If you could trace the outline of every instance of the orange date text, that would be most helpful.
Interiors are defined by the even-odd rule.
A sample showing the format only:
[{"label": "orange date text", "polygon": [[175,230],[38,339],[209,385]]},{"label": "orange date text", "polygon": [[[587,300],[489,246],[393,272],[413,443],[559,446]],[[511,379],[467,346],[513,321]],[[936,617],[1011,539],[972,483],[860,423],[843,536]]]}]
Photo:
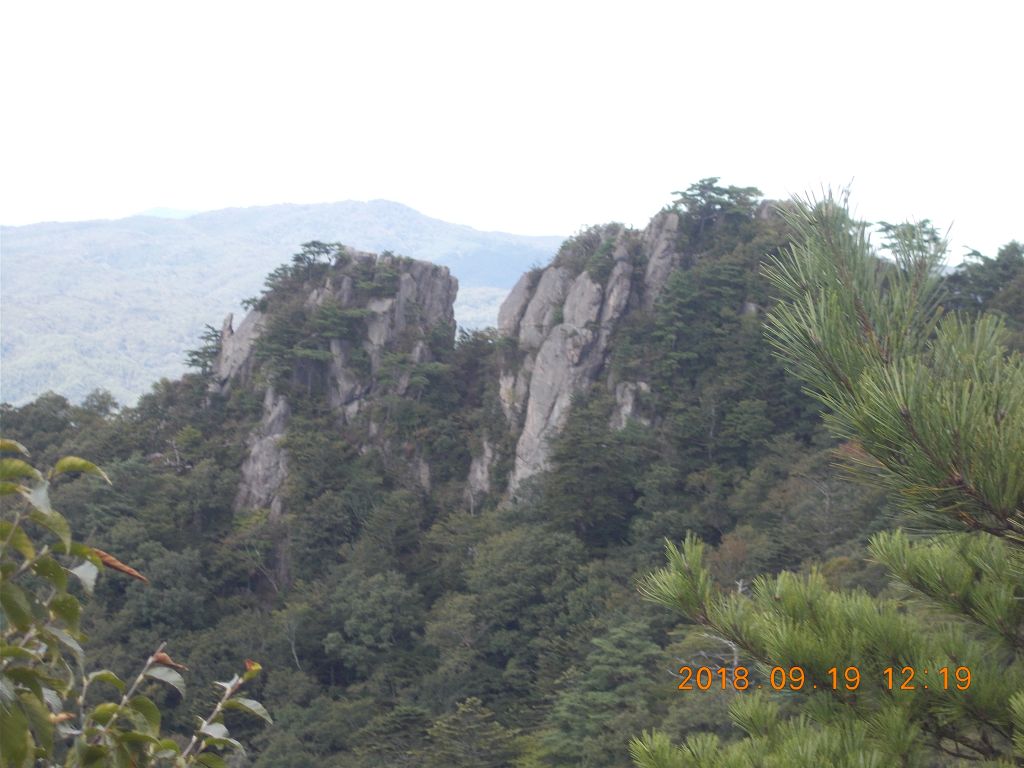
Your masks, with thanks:
[{"label": "orange date text", "polygon": [[[744,691],[754,689],[799,691],[810,690],[857,691],[862,683],[863,677],[858,666],[832,667],[825,671],[825,676],[813,679],[802,666],[775,666],[770,668],[766,680],[754,679],[749,668],[744,666],[714,668],[706,666],[695,667],[686,665],[679,668],[677,690],[690,691],[729,690]],[[881,683],[890,690],[965,690],[971,686],[971,669],[964,666],[927,669],[908,666],[898,667],[890,666],[881,671]]]}]

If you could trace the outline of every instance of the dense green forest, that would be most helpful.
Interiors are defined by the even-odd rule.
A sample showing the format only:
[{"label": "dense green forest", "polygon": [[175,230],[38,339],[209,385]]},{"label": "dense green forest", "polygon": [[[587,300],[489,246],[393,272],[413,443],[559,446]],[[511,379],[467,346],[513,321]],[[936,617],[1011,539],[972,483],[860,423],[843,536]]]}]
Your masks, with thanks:
[{"label": "dense green forest", "polygon": [[[188,356],[194,372],[176,381],[161,380],[134,407],[121,407],[102,391],[76,405],[51,392],[22,407],[2,406],[2,434],[27,446],[39,467],[66,455],[86,457],[108,473],[109,486],[84,477],[53,486],[52,498],[79,537],[140,570],[150,581],[101,578],[82,615],[88,658],[128,679],[162,641],[189,669],[189,699],[168,688],[152,691],[170,731],[191,732],[193,716],[216,702],[212,682],[231,677],[244,658],[259,659],[264,672],[249,685],[275,719],[270,728],[253,719],[229,719],[232,735],[247,745],[252,766],[629,766],[629,740],[652,728],[679,744],[700,733],[737,745],[746,734],[729,711],[749,695],[734,689],[680,692],[680,666],[734,667],[749,652],[726,634],[637,598],[637,582],[664,565],[664,542],[698,536],[709,581],[724,595],[744,596],[764,586],[756,577],[791,571],[825,587],[884,597],[901,613],[904,597],[866,547],[871,536],[904,520],[890,487],[851,482],[834,457],[857,446],[825,429],[817,403],[774,354],[763,326],[780,293],[763,273],[765,260],[786,254],[802,235],[752,188],[722,187],[706,179],[681,193],[667,209],[679,217],[674,246],[681,256],[652,305],[633,302],[610,340],[606,372],[574,397],[567,422],[551,444],[547,469],[505,492],[519,426],[503,414],[498,379],[523,358],[514,341],[495,331],[459,332],[451,325],[410,323],[378,360],[352,345],[345,360],[371,396],[357,415],[342,419],[330,401],[331,361],[340,341],[367,335],[369,311],[307,298],[321,286],[345,279],[367,307],[396,293],[404,261],[354,261],[336,246],[313,242],[272,274],[253,304],[265,319],[250,375],[223,387],[214,374],[222,340],[214,331]],[[1024,350],[1024,249],[1014,241],[990,259],[977,253],[939,282],[942,306],[965,315],[997,312],[1007,324],[1009,346]],[[283,440],[289,465],[277,508],[239,508],[236,498],[253,431],[261,421],[267,386],[290,404]],[[621,227],[587,229],[561,247],[554,264],[607,285]],[[913,228],[882,226],[879,253],[898,257],[909,236],[939,244],[928,223]],[[467,494],[467,477],[485,439],[495,452],[489,493]],[[616,381],[646,382],[629,421],[615,424]],[[799,695],[783,690],[772,699],[780,712],[790,712]],[[923,765],[955,764],[962,758],[933,752]]]}]

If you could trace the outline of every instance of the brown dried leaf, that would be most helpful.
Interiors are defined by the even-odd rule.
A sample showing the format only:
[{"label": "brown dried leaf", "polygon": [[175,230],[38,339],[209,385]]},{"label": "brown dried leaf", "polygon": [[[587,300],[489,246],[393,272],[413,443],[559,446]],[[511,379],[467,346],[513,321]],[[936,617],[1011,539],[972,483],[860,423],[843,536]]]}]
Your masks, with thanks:
[{"label": "brown dried leaf", "polygon": [[158,664],[176,669],[176,670],[187,671],[188,667],[173,660],[166,652],[158,651],[151,658],[152,662]]},{"label": "brown dried leaf", "polygon": [[148,579],[135,569],[127,565],[112,555],[97,548],[93,548],[93,552],[98,556],[103,565],[109,568],[123,573],[147,584],[149,583]]}]

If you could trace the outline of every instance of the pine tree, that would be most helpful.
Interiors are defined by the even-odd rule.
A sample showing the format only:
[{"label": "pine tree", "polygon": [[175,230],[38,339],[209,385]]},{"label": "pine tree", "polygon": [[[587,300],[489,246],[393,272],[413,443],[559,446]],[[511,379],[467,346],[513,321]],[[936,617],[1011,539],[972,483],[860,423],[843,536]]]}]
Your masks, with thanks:
[{"label": "pine tree", "polygon": [[472,697],[460,703],[456,711],[442,716],[429,728],[428,733],[432,746],[429,765],[447,768],[506,768],[512,765],[517,753],[514,742],[514,734],[493,719],[494,713],[482,704],[478,698]]},{"label": "pine tree", "polygon": [[[894,578],[894,598],[873,598],[863,592],[831,592],[820,574],[759,577],[746,595],[718,592],[703,562],[703,544],[690,535],[679,548],[667,544],[668,565],[640,581],[641,592],[736,645],[743,653],[739,665],[713,677],[745,692],[732,707],[733,720],[747,737],[728,746],[706,733],[674,747],[665,734],[645,733],[630,744],[634,762],[642,768],[682,768],[686,766],[837,766],[1024,765],[1024,371],[1021,355],[1007,353],[1003,325],[993,317],[971,318],[943,312],[940,267],[945,244],[915,226],[891,229],[891,262],[875,257],[862,225],[852,221],[844,204],[830,197],[819,204],[797,203],[787,215],[798,236],[789,254],[771,262],[764,272],[783,299],[768,318],[768,336],[780,356],[826,409],[826,425],[842,441],[838,456],[854,473],[888,491],[900,528],[873,536],[868,550]],[[687,696],[704,695],[693,683]]]}]

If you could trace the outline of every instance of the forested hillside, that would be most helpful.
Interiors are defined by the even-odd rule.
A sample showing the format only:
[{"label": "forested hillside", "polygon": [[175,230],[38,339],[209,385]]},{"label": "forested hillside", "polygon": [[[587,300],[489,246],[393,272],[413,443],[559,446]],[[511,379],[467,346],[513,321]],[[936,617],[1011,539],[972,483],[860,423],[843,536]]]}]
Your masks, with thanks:
[{"label": "forested hillside", "polygon": [[[247,319],[208,336],[190,357],[194,370],[177,381],[162,380],[132,408],[116,409],[109,395],[97,391],[76,406],[57,393],[2,411],[2,433],[25,444],[43,466],[68,453],[93,460],[110,475],[110,487],[77,480],[54,488],[54,502],[81,537],[144,572],[151,582],[101,579],[83,617],[89,657],[125,676],[163,640],[190,669],[190,700],[163,692],[164,723],[187,731],[212,681],[231,674],[243,658],[259,659],[265,669],[253,692],[274,716],[274,726],[231,721],[254,766],[629,766],[629,739],[654,727],[677,743],[698,732],[739,740],[728,709],[743,693],[715,688],[696,694],[677,691],[679,665],[734,665],[742,649],[637,598],[636,581],[663,564],[664,543],[693,533],[706,543],[705,562],[717,587],[744,595],[757,575],[815,571],[829,587],[894,596],[882,567],[864,556],[869,535],[895,524],[881,488],[854,484],[834,466],[835,450],[853,449],[825,431],[815,403],[772,353],[762,326],[777,294],[762,273],[764,259],[785,253],[797,236],[789,220],[752,188],[722,187],[708,178],[688,188],[641,233],[613,224],[587,229],[564,243],[551,263],[524,276],[502,308],[497,329],[456,333],[452,309],[456,285],[446,269],[394,255],[375,257],[333,243],[311,242],[269,276]],[[945,305],[967,313],[1002,312],[1019,348],[1024,348],[1024,250],[1013,242],[992,259],[977,256],[945,280]],[[898,247],[905,230],[889,228],[884,245]]]},{"label": "forested hillside", "polygon": [[463,283],[455,313],[461,326],[475,328],[493,324],[498,304],[522,271],[549,259],[562,239],[480,231],[431,218],[398,203],[379,201],[267,206],[210,211],[172,219],[143,215],[117,220],[54,222],[2,228],[3,258],[0,267],[0,292],[4,305],[2,400],[20,405],[50,389],[77,401],[96,388],[106,388],[123,404],[131,404],[158,379],[183,374],[185,352],[208,323],[217,325],[225,313],[236,311],[242,300],[258,292],[263,277],[301,243],[313,239],[342,242],[363,250],[392,251],[449,266]]}]

